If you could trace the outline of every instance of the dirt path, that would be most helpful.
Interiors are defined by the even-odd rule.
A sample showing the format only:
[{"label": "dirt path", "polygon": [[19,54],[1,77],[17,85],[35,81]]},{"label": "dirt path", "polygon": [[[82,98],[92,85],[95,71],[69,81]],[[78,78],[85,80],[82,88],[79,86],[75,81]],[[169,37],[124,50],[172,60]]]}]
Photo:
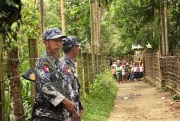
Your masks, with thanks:
[{"label": "dirt path", "polygon": [[[156,89],[147,84],[142,81],[136,81],[138,82],[126,83],[125,83],[118,85],[118,90],[114,108],[110,116],[107,121],[180,121],[180,107],[179,102],[174,102],[170,100],[166,93],[161,93]],[[179,105],[174,105],[177,104]]]}]

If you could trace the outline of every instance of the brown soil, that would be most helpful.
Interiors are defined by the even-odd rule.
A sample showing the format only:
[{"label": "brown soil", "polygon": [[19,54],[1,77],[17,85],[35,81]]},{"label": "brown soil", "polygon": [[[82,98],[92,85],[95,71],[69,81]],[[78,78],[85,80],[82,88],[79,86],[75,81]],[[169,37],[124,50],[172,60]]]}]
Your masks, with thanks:
[{"label": "brown soil", "polygon": [[112,110],[110,117],[106,120],[109,121],[180,121],[180,102],[176,102],[171,100],[168,93],[160,92],[154,87],[150,86],[149,84],[145,83],[142,81],[137,81],[135,82],[119,84],[118,86],[118,90],[117,94],[113,111]]}]

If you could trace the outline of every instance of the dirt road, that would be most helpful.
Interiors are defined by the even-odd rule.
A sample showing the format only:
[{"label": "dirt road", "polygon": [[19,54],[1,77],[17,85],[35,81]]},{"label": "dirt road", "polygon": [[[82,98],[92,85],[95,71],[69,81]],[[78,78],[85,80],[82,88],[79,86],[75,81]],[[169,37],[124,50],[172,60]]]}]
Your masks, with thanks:
[{"label": "dirt road", "polygon": [[159,92],[155,87],[151,87],[149,84],[145,83],[142,81],[136,81],[138,82],[125,83],[118,85],[118,90],[115,102],[114,110],[112,111],[110,116],[107,121],[180,121],[180,102],[174,102],[170,99],[168,94],[166,93]]}]

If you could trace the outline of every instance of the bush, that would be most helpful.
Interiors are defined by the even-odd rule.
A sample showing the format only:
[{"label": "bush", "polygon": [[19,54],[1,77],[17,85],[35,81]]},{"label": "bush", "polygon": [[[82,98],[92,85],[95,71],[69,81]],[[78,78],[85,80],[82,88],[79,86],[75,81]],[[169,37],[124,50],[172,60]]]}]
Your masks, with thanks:
[{"label": "bush", "polygon": [[172,96],[173,101],[174,100],[180,100],[180,95],[176,93]]},{"label": "bush", "polygon": [[88,94],[84,94],[82,100],[84,108],[84,111],[82,119],[84,121],[102,121],[106,119],[109,115],[112,109],[114,104],[114,100],[116,96],[117,88],[115,84],[115,81],[113,77],[112,79],[112,75],[108,72],[110,71],[107,71],[101,74],[96,77],[93,83],[90,87],[90,93]]}]

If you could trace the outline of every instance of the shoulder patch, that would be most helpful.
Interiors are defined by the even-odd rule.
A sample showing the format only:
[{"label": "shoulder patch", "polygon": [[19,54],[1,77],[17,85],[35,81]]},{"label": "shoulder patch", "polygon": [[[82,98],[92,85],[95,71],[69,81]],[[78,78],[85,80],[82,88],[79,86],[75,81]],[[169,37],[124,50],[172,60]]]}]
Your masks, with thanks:
[{"label": "shoulder patch", "polygon": [[65,74],[68,75],[69,73],[69,67],[67,66],[65,66],[64,69]]},{"label": "shoulder patch", "polygon": [[43,70],[46,71],[48,70],[49,73],[49,70],[53,70],[52,69],[51,65],[47,62],[43,62]]},{"label": "shoulder patch", "polygon": [[46,65],[43,66],[43,71],[45,72],[49,72],[49,67]]}]

